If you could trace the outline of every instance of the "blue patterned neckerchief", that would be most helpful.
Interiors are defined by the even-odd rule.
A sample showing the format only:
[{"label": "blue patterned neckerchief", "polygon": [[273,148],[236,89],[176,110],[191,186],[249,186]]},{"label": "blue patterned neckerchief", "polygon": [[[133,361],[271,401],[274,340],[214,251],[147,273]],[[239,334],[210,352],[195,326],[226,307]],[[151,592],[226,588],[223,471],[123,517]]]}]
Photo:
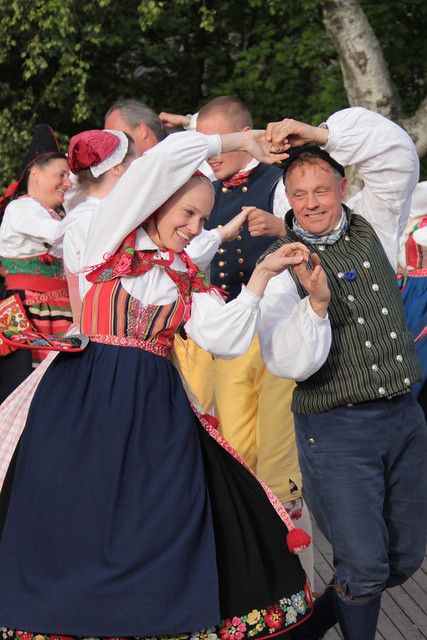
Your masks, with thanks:
[{"label": "blue patterned neckerchief", "polygon": [[337,241],[345,234],[348,225],[346,213],[343,208],[340,220],[338,224],[329,234],[322,236],[312,234],[304,230],[297,222],[295,217],[293,221],[293,230],[298,237],[303,241],[309,244],[330,245],[334,244]]}]

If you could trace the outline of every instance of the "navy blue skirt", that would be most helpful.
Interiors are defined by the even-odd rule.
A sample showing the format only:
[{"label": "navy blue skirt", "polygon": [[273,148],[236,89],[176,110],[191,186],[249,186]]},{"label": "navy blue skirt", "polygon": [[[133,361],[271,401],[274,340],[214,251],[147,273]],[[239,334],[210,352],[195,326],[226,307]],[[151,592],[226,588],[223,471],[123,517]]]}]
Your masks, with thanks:
[{"label": "navy blue skirt", "polygon": [[[305,577],[297,558],[288,552],[285,541],[286,530],[258,483],[239,463],[207,435],[192,412],[177,371],[168,360],[138,349],[92,343],[83,354],[60,354],[47,371],[35,395],[20,446],[10,502],[0,547],[0,626],[44,633],[84,636],[150,636],[169,635],[216,626],[229,617],[248,614],[253,610],[282,603],[283,619],[294,596],[301,606],[282,627],[290,628],[308,613],[304,597]],[[265,635],[271,635],[267,617]]]}]

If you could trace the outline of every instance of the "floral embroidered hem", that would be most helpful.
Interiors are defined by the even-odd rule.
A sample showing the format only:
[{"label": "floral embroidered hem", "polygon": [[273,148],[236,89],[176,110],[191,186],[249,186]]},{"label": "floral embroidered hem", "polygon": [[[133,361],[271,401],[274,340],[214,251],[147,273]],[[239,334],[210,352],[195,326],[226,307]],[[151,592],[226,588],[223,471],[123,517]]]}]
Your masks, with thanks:
[{"label": "floral embroidered hem", "polygon": [[[301,591],[288,598],[282,598],[278,603],[262,609],[254,609],[248,614],[223,620],[220,625],[200,631],[184,633],[170,636],[142,636],[134,639],[138,640],[261,640],[265,638],[272,637],[285,633],[297,624],[301,623],[311,610],[312,604],[311,594],[307,588],[306,593]],[[51,634],[45,634],[2,628],[1,633],[2,640],[101,640],[101,638],[85,637]],[[134,638],[114,636],[103,637],[103,640],[132,640]]]}]

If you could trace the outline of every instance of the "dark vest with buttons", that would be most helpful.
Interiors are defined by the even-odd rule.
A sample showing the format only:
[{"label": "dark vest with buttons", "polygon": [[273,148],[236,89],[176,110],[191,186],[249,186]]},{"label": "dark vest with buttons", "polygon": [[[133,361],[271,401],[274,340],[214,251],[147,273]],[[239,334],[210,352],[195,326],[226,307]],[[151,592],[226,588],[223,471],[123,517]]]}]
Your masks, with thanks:
[{"label": "dark vest with buttons", "polygon": [[[272,213],[274,194],[274,188],[281,177],[283,172],[278,168],[260,163],[251,172],[246,183],[236,187],[227,189],[220,181],[214,181],[215,195],[215,203],[208,222],[205,224],[205,228],[210,229],[226,224],[230,219],[240,212],[242,206],[253,206]],[[233,299],[240,293],[242,284],[246,284],[250,277],[259,257],[271,244],[271,237],[250,237],[246,224],[237,240],[230,242],[223,243],[210,265],[210,281],[228,294],[227,300]]]},{"label": "dark vest with buttons", "polygon": [[[413,345],[413,339],[406,325],[401,296],[393,269],[373,228],[364,218],[347,210],[349,224],[346,235],[342,237],[333,245],[308,245],[311,251],[318,254],[327,275],[331,296],[328,312],[332,330],[332,346],[326,362],[316,373],[306,380],[298,383],[293,395],[292,410],[296,413],[311,413],[322,412],[338,406],[397,396],[410,391],[410,384],[420,379],[421,373]],[[286,213],[287,237],[279,240],[270,248],[270,252],[285,242],[301,241],[292,230],[293,211]],[[299,283],[295,275],[291,273],[301,298],[306,296],[307,292]],[[354,280],[345,279],[346,273],[354,269],[357,273]]]}]

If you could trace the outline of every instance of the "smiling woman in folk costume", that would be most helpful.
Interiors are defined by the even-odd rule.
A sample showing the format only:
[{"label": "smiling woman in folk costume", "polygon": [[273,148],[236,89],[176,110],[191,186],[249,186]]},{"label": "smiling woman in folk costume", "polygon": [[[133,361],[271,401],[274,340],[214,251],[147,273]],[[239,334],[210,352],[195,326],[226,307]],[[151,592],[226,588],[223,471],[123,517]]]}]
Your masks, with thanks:
[{"label": "smiling woman in folk costume", "polygon": [[[70,141],[68,153],[68,162],[70,170],[77,178],[75,199],[78,203],[75,207],[71,207],[64,221],[63,256],[73,314],[73,320],[76,325],[80,322],[81,298],[79,290],[78,275],[84,266],[82,258],[89,231],[91,219],[103,200],[112,190],[131,163],[139,155],[133,141],[127,133],[114,130],[88,130],[75,135]],[[203,232],[203,238],[198,237],[198,244],[189,250],[192,260],[200,266],[208,263],[221,242],[232,239],[238,234],[244,217],[238,214],[233,220],[212,232]]]},{"label": "smiling woman in folk costume", "polygon": [[[60,210],[66,192],[71,186],[66,157],[60,150],[52,129],[47,125],[38,125],[23,160],[19,179],[8,187],[0,204],[3,215],[0,230],[0,258],[6,281],[6,295],[17,294],[23,302],[28,317],[39,331],[55,335],[63,335],[71,323],[71,313],[66,282],[63,274],[61,238],[62,234],[62,214]],[[43,358],[43,352],[22,351],[11,353],[9,348],[2,344],[0,363],[0,402],[31,372],[33,367]]]},{"label": "smiling woman in folk costume", "polygon": [[[202,347],[229,358],[247,350],[256,329],[259,303],[268,280],[291,264],[304,275],[307,253],[300,244],[288,245],[262,263],[237,298],[227,305],[185,253],[187,242],[199,234],[213,204],[212,185],[204,178],[191,176],[203,160],[222,151],[242,149],[263,161],[274,161],[262,131],[217,136],[189,133],[174,134],[132,163],[110,194],[104,198],[93,215],[82,264],[96,266],[80,275],[80,289],[84,295],[80,329],[92,338],[86,350],[78,354],[61,353],[49,367],[35,394],[21,441],[13,488],[0,549],[0,622],[9,638],[19,637],[19,630],[75,636],[206,637],[207,627],[211,638],[263,638],[288,632],[305,619],[310,609],[309,587],[297,556],[290,552],[308,543],[307,536],[295,528],[281,504],[267,488],[261,485],[221,436],[210,419],[191,408],[178,373],[170,359],[174,333],[183,330]],[[23,516],[32,526],[21,526]]]}]

